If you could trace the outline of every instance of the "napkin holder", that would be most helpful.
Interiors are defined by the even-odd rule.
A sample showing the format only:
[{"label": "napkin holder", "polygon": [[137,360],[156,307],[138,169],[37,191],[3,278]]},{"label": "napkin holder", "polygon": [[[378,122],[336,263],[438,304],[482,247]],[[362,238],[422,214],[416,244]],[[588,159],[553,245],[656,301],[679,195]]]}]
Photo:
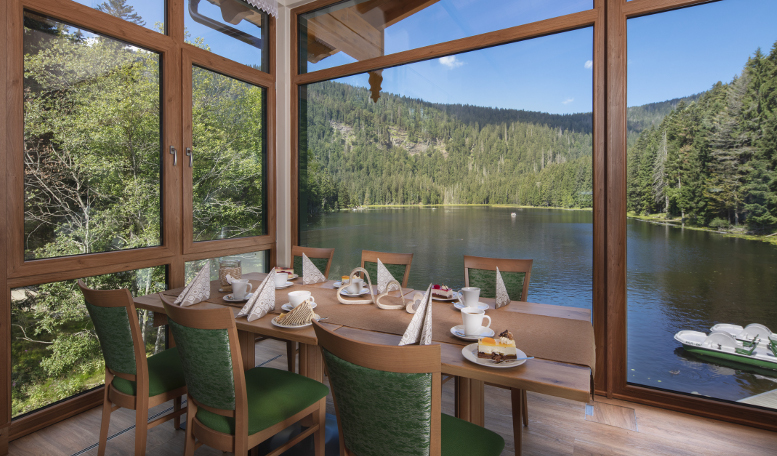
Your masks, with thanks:
[{"label": "napkin holder", "polygon": [[[337,298],[340,303],[345,304],[371,304],[375,303],[375,296],[373,292],[371,280],[368,272],[363,268],[357,266],[350,274],[348,284],[341,284],[337,291]],[[359,272],[363,273],[369,285],[369,289],[370,295],[369,299],[345,299],[340,292],[349,286],[349,285]]]}]

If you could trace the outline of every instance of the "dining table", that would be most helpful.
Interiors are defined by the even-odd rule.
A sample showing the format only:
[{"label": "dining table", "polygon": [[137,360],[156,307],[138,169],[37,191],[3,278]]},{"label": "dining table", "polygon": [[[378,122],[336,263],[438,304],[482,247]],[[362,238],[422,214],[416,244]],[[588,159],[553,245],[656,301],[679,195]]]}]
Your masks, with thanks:
[{"label": "dining table", "polygon": [[[485,419],[485,385],[489,384],[511,389],[515,454],[521,453],[523,419],[520,413],[524,390],[587,403],[593,399],[593,373],[595,366],[594,336],[590,310],[556,305],[514,301],[497,309],[493,299],[480,298],[480,302],[489,306],[485,313],[492,319],[492,328],[497,334],[508,329],[514,336],[518,348],[532,358],[515,367],[501,368],[466,360],[462,350],[473,342],[460,339],[452,333],[451,328],[462,323],[460,312],[454,302],[432,301],[432,341],[441,345],[441,369],[443,375],[455,377],[455,412],[457,417],[483,427]],[[310,291],[316,303],[315,312],[323,318],[322,324],[341,335],[355,340],[381,344],[397,344],[413,316],[404,309],[386,310],[371,304],[343,304],[338,299],[334,280],[306,285],[300,276],[288,287],[275,290],[275,309],[263,317],[250,322],[244,317],[236,318],[244,302],[227,302],[219,280],[211,281],[210,298],[190,308],[230,307],[235,314],[242,360],[245,370],[255,366],[255,342],[257,335],[299,343],[299,374],[324,382],[323,360],[312,325],[299,328],[282,328],[271,321],[282,312],[281,306],[288,302],[288,292],[302,290]],[[160,294],[150,294],[134,298],[135,307],[153,311],[155,326],[167,323]],[[418,290],[403,288],[381,299],[381,303],[404,304],[417,297]],[[262,273],[244,274],[255,290],[267,275]],[[166,295],[176,296],[182,292],[183,287],[161,292]]]}]

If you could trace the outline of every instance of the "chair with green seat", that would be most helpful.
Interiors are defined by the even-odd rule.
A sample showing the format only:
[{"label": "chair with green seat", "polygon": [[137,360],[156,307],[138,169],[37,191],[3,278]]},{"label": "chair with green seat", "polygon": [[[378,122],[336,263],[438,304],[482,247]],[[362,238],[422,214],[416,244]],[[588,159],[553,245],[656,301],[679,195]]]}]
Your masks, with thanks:
[{"label": "chair with green seat", "polygon": [[394,455],[495,456],[500,455],[505,445],[504,439],[497,434],[474,424],[441,413],[441,362],[439,345],[420,345],[390,346],[361,342],[338,335],[314,321],[314,327],[332,389],[340,436],[341,455],[376,456]]},{"label": "chair with green seat", "polygon": [[294,373],[277,369],[257,367],[244,371],[233,310],[224,307],[201,309],[179,307],[163,296],[162,298],[171,331],[176,342],[188,388],[187,423],[185,446],[185,455],[192,455],[196,448],[204,444],[223,451],[230,451],[238,455],[245,455],[247,451],[291,425],[309,417],[312,424],[300,434],[269,454],[277,456],[310,435],[314,436],[315,456],[324,456],[326,399],[329,389],[323,384]]},{"label": "chair with green seat", "polygon": [[[181,397],[187,392],[180,360],[176,349],[169,349],[147,358],[145,349],[132,296],[128,289],[96,290],[88,288],[80,279],[78,284],[85,298],[85,304],[95,327],[105,361],[105,389],[98,449],[98,455],[105,455],[111,412],[123,407],[136,410],[135,443],[135,455],[144,455],[148,429],[174,418],[175,429],[180,428],[180,416],[186,411],[181,409]],[[149,409],[170,400],[174,400],[174,411],[149,423],[148,418]]]},{"label": "chair with green seat", "polygon": [[403,288],[407,286],[413,255],[412,253],[393,253],[362,250],[361,259],[361,267],[365,269],[369,274],[373,284],[377,284],[377,261],[379,258],[386,268],[396,280],[400,281]]}]

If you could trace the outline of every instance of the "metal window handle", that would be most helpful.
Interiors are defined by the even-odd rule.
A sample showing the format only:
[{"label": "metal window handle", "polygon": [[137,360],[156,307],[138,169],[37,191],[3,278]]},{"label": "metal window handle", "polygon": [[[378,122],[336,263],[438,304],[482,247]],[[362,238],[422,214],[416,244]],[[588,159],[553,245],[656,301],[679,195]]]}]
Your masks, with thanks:
[{"label": "metal window handle", "polygon": [[174,156],[174,160],[173,165],[176,166],[177,166],[177,151],[173,145],[169,146],[170,151],[168,152]]},{"label": "metal window handle", "polygon": [[186,148],[186,154],[189,158],[189,165],[191,169],[193,166],[193,156],[192,149],[190,148]]}]

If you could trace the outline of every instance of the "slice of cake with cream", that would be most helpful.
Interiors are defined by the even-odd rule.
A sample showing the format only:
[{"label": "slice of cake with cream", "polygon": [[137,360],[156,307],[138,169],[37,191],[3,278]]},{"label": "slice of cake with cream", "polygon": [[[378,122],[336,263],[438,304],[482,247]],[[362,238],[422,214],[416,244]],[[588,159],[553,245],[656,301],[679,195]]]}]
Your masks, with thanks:
[{"label": "slice of cake with cream", "polygon": [[443,285],[436,284],[432,286],[431,294],[433,298],[444,299],[451,299],[455,297],[455,292],[447,286]]},{"label": "slice of cake with cream", "polygon": [[517,359],[517,351],[513,334],[509,331],[505,330],[500,334],[498,338],[485,337],[478,340],[478,358],[482,358],[491,359],[498,363],[506,360]]}]

